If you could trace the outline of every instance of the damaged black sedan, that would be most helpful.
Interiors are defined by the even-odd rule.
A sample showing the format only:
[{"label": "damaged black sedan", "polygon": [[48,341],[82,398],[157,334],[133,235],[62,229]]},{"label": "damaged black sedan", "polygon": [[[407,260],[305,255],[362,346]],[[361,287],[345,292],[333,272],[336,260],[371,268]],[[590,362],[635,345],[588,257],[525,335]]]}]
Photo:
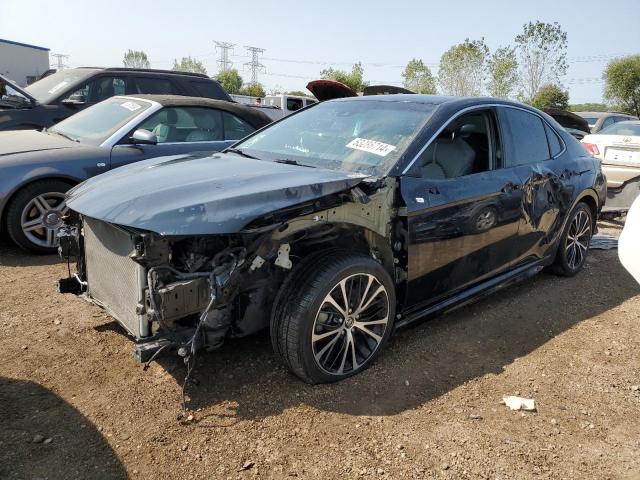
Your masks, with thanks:
[{"label": "damaged black sedan", "polygon": [[222,153],[183,155],[146,160],[88,180],[71,190],[66,201],[71,213],[60,233],[62,255],[78,262],[75,276],[60,281],[60,290],[80,294],[106,309],[136,340],[135,351],[142,362],[169,346],[189,360],[199,348],[220,346],[228,337],[241,337],[269,327],[274,349],[289,369],[307,383],[337,381],[364,370],[378,354],[395,327],[403,326],[432,313],[444,311],[549,268],[569,277],[582,270],[607,187],[598,163],[547,114],[517,103],[492,99],[397,95],[330,100],[301,111],[259,131]]}]

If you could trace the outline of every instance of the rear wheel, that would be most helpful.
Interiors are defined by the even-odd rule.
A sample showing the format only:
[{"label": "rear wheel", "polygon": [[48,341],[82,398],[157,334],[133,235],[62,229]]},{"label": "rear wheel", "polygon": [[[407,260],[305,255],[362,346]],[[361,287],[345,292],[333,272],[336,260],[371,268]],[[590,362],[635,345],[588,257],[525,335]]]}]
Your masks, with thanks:
[{"label": "rear wheel", "polygon": [[377,356],[387,341],[392,330],[395,311],[395,294],[392,280],[384,268],[372,258],[359,254],[339,254],[315,263],[313,268],[306,269],[306,276],[298,282],[292,282],[287,293],[281,296],[281,301],[286,299],[286,306],[273,309],[276,316],[272,333],[276,350],[292,372],[308,383],[334,382],[358,373],[368,367]]},{"label": "rear wheel", "polygon": [[58,180],[42,180],[29,185],[17,193],[8,206],[6,219],[9,236],[19,246],[32,252],[46,254],[55,253],[58,243],[56,235],[57,229],[62,223],[62,218],[68,210],[65,201],[65,192],[71,187],[68,183]]},{"label": "rear wheel", "polygon": [[593,225],[593,219],[591,209],[585,203],[581,202],[575,206],[571,213],[567,224],[563,232],[558,249],[554,265],[554,271],[559,274],[565,276],[574,276],[584,267],[592,235]]}]

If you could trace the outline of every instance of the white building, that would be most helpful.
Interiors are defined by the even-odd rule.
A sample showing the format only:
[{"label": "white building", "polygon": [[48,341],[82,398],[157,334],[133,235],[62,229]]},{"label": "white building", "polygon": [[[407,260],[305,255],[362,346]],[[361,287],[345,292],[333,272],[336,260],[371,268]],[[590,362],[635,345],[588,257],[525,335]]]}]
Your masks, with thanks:
[{"label": "white building", "polygon": [[3,39],[0,39],[0,74],[15,82],[20,86],[25,86],[37,79],[50,68],[49,57],[49,49],[42,47],[21,43]]}]

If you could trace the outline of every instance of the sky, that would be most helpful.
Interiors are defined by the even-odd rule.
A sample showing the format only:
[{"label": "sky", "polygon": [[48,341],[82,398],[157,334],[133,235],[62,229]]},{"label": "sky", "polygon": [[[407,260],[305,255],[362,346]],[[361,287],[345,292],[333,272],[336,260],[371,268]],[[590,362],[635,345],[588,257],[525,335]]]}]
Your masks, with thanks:
[{"label": "sky", "polygon": [[466,39],[484,38],[491,50],[511,43],[527,21],[559,22],[567,33],[569,70],[561,82],[570,92],[570,103],[599,102],[602,98],[602,70],[613,57],[640,53],[640,0],[534,0],[378,1],[270,1],[196,1],[156,0],[149,2],[111,0],[101,3],[72,0],[53,2],[26,0],[0,0],[0,38],[47,47],[53,52],[70,55],[65,61],[70,66],[122,66],[123,53],[130,49],[146,51],[153,68],[172,68],[174,58],[194,56],[203,62],[210,76],[220,71],[216,61],[221,53],[215,50],[214,40],[236,44],[230,58],[245,80],[250,80],[250,72],[244,64],[250,60],[245,45],[264,49],[259,58],[264,67],[257,77],[267,90],[300,90],[324,68],[331,67],[349,70],[354,62],[362,61],[366,80],[372,83],[400,84],[402,69],[411,58],[421,58],[436,75],[440,57],[449,47]]}]

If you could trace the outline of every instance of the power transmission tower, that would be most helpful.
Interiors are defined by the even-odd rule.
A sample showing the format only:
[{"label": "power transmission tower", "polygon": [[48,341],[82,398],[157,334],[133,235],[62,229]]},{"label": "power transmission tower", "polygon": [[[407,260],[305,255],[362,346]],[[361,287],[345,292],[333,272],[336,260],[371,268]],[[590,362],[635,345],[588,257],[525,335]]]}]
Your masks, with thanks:
[{"label": "power transmission tower", "polygon": [[220,67],[220,71],[224,71],[229,69],[233,64],[233,62],[229,60],[229,52],[236,45],[228,42],[224,42],[214,41],[216,50],[220,50],[220,59],[216,62]]},{"label": "power transmission tower", "polygon": [[55,54],[51,54],[51,56],[57,59],[57,64],[56,66],[57,70],[62,70],[68,66],[64,64],[64,60],[70,57],[66,54],[54,53]]},{"label": "power transmission tower", "polygon": [[251,83],[253,84],[258,83],[258,71],[265,71],[265,66],[259,62],[258,55],[264,52],[266,50],[258,47],[245,46],[245,47],[249,53],[250,51],[252,60],[243,65],[251,67]]}]

